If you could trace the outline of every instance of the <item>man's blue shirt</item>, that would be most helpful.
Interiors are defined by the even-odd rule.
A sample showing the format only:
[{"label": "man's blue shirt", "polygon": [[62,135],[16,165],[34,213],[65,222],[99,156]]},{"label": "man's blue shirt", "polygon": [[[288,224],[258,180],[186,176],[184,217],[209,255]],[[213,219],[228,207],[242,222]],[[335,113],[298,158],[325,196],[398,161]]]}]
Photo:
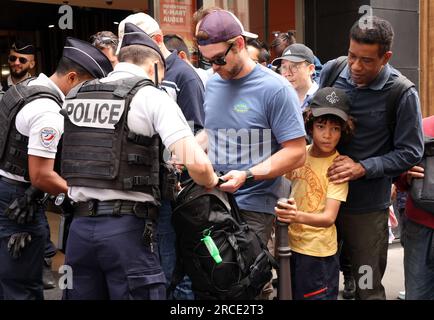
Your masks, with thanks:
[{"label": "man's blue shirt", "polygon": [[[209,138],[209,156],[216,170],[226,173],[232,170],[245,170],[262,162],[280,150],[282,143],[305,136],[304,126],[297,96],[294,89],[290,87],[285,79],[268,69],[257,65],[251,73],[243,78],[229,81],[222,79],[217,73],[208,81],[205,99],[205,125]],[[245,186],[235,194],[238,205],[244,210],[273,214],[276,201],[281,196],[282,184],[282,178],[256,182]]]}]

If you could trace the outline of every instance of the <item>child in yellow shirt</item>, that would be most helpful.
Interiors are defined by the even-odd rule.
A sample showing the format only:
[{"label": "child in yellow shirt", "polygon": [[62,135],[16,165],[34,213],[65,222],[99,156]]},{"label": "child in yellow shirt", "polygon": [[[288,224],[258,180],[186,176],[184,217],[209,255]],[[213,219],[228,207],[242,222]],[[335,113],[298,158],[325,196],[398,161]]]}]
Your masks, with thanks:
[{"label": "child in yellow shirt", "polygon": [[351,136],[354,129],[353,123],[349,115],[349,103],[344,91],[336,88],[323,88],[317,92],[305,114],[305,121],[306,129],[313,139],[313,144],[307,147],[307,158],[304,166],[286,174],[286,178],[292,181],[292,190],[290,199],[285,203],[279,202],[275,210],[279,221],[289,223],[289,244],[293,252],[291,259],[291,265],[293,292],[294,300],[336,300],[338,293],[339,269],[339,260],[337,254],[337,236],[335,222],[341,202],[345,202],[348,191],[348,183],[337,185],[329,183],[327,176],[328,169],[339,154],[336,149],[340,139],[347,139]]}]

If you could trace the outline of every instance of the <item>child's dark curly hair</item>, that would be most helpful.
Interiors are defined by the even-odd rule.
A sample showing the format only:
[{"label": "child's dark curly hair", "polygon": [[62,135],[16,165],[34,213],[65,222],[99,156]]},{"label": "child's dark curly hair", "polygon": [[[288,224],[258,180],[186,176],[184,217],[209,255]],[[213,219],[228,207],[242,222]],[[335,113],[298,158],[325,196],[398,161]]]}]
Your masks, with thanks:
[{"label": "child's dark curly hair", "polygon": [[355,127],[355,119],[349,116],[348,120],[346,121],[339,117],[335,115],[331,114],[327,114],[319,117],[315,117],[312,112],[310,108],[307,108],[303,115],[304,116],[305,126],[307,133],[312,136],[314,122],[317,121],[321,123],[325,123],[328,121],[338,124],[341,128],[341,138],[339,143],[345,143],[349,142],[352,137],[354,133]]}]

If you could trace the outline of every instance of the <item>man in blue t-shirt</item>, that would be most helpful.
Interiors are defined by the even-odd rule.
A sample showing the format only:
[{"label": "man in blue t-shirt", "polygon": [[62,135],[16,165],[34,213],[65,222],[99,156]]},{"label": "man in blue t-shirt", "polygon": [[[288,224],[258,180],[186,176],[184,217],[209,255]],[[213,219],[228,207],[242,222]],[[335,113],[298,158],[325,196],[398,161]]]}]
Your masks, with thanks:
[{"label": "man in blue t-shirt", "polygon": [[270,238],[274,217],[274,208],[282,190],[282,174],[304,165],[306,150],[305,131],[296,93],[281,76],[251,60],[246,49],[246,37],[258,37],[245,31],[240,22],[232,13],[224,10],[208,10],[196,12],[196,36],[202,56],[212,65],[215,75],[208,81],[205,96],[205,126],[208,142],[208,154],[216,170],[224,172],[226,181],[231,180],[220,187],[223,191],[234,193],[244,219],[266,244]]}]

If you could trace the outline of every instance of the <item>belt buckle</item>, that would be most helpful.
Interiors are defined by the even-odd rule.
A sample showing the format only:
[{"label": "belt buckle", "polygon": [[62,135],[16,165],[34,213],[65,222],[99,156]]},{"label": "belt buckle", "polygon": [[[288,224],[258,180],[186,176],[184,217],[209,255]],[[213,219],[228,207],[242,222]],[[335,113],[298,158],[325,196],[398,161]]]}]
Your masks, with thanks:
[{"label": "belt buckle", "polygon": [[91,200],[87,202],[88,210],[88,216],[91,217],[95,217],[96,215],[96,206],[97,204],[95,200]]},{"label": "belt buckle", "polygon": [[113,206],[112,213],[112,215],[116,217],[120,217],[122,216],[121,211],[122,205],[122,201],[120,200],[116,200]]}]

